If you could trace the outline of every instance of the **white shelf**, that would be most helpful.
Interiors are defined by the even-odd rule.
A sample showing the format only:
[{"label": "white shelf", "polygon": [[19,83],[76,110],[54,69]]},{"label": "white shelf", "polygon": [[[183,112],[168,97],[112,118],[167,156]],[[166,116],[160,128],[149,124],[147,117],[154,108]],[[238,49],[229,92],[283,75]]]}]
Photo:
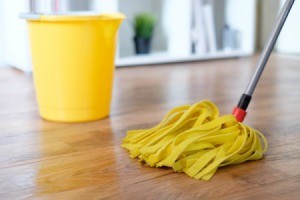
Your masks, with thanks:
[{"label": "white shelf", "polygon": [[174,63],[181,62],[196,61],[200,61],[217,59],[221,59],[234,58],[248,56],[252,55],[252,53],[240,51],[233,51],[229,52],[217,52],[213,54],[200,55],[180,56],[171,55],[167,53],[155,53],[147,55],[140,55],[132,56],[120,59],[117,59],[116,64],[117,67],[124,67],[131,66],[146,65],[159,64]]},{"label": "white shelf", "polygon": [[[206,53],[202,55],[195,55],[191,53],[191,48],[192,2],[194,0],[148,0],[146,6],[144,1],[136,0],[119,0],[119,6],[118,11],[123,13],[129,18],[123,24],[119,33],[119,50],[116,62],[116,67],[132,66],[154,64],[183,62],[231,58],[254,55],[255,49],[255,44],[256,0],[211,0],[214,9],[216,35],[218,43],[218,51]],[[153,42],[153,53],[146,55],[134,55],[132,37],[133,39],[132,24],[127,22],[132,22],[134,16],[140,12],[149,12],[158,16],[158,23],[156,29],[160,30],[155,32]],[[220,47],[222,38],[222,31],[225,24],[238,31],[240,38],[240,45],[239,50],[228,52],[220,51]],[[157,49],[163,49],[163,53],[156,53]]]}]

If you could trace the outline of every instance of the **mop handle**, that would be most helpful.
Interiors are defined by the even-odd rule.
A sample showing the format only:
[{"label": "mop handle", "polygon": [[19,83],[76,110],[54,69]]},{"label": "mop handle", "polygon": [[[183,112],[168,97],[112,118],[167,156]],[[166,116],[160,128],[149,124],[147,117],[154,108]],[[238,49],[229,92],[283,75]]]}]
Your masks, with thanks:
[{"label": "mop handle", "polygon": [[252,97],[252,95],[263,72],[265,68],[267,62],[274,47],[280,33],[284,25],[292,7],[295,1],[296,0],[286,0],[286,1],[279,15],[278,19],[268,40],[262,52],[258,61],[257,68],[245,92],[240,99],[238,106],[234,108],[233,114],[237,119],[238,121],[242,122],[247,114],[246,109],[247,109]]},{"label": "mop handle", "polygon": [[257,66],[257,68],[253,77],[249,84],[247,89],[245,93],[246,94],[251,96],[252,95],[261,76],[263,72],[267,62],[274,47],[280,33],[283,27],[291,9],[293,5],[295,0],[287,0],[279,16],[277,23],[276,23],[272,32],[262,52],[259,60]]}]

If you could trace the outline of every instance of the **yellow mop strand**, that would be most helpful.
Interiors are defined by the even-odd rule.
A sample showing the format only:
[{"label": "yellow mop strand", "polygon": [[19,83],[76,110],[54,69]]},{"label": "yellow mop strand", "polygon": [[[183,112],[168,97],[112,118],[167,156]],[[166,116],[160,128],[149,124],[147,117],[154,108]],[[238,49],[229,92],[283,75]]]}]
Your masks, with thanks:
[{"label": "yellow mop strand", "polygon": [[184,172],[189,176],[198,179],[209,180],[214,174],[219,167],[228,165],[241,163],[250,160],[257,160],[262,158],[267,148],[267,142],[263,134],[237,121],[233,115],[219,116],[219,111],[215,104],[209,101],[204,101],[191,105],[186,105],[175,108],[170,111],[159,124],[150,129],[129,131],[123,141],[122,147],[129,150],[131,158],[138,158],[152,167],[172,167],[175,172]]}]

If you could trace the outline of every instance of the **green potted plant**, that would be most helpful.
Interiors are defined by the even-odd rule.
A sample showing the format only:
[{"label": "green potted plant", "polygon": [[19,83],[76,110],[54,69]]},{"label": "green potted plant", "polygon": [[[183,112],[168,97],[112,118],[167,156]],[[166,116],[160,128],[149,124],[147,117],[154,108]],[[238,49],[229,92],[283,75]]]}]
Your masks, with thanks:
[{"label": "green potted plant", "polygon": [[141,13],[137,15],[136,15],[134,19],[134,34],[135,32],[134,38],[135,48],[136,54],[146,54],[150,53],[151,46],[151,42],[153,35],[154,30],[156,22],[156,18],[151,14],[147,13]]}]

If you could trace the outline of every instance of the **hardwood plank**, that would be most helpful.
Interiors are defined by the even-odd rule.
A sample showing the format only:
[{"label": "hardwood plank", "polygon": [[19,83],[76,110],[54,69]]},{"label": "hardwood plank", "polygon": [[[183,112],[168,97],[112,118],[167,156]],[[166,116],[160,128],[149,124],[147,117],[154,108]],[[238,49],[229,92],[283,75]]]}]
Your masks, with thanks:
[{"label": "hardwood plank", "polygon": [[110,117],[99,121],[72,124],[51,122],[43,120],[39,117],[31,76],[25,75],[15,70],[0,69],[0,199],[272,199],[298,199],[300,184],[300,137],[300,69],[299,65],[300,57],[294,56],[272,55],[270,61],[254,95],[245,123],[263,132],[269,141],[270,147],[263,160],[220,168],[211,181],[207,182],[193,179],[183,174],[174,173],[169,169],[162,168],[158,169],[148,167],[134,159],[129,158],[127,152],[120,147],[123,138],[129,129],[150,127],[157,123],[169,109],[182,104],[188,104],[207,99],[214,101],[222,113],[230,113],[250,79],[255,68],[256,57],[205,62],[184,63],[168,65],[126,68],[118,69],[116,74],[114,95]]}]

